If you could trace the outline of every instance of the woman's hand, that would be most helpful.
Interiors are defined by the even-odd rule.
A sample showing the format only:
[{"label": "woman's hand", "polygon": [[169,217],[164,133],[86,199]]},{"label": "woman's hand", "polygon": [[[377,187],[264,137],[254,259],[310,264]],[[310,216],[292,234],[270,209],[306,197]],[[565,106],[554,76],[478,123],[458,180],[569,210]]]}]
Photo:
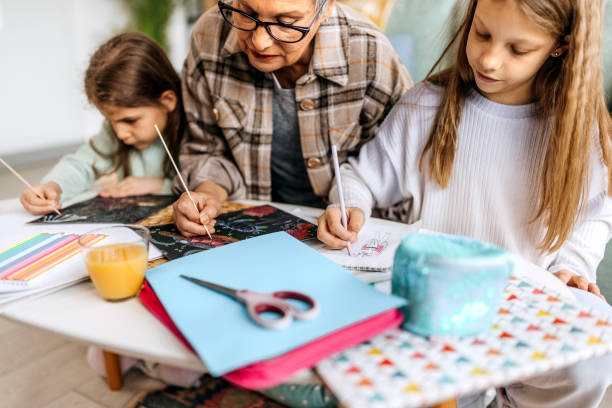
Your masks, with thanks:
[{"label": "woman's hand", "polygon": [[568,286],[573,287],[590,292],[599,297],[605,301],[606,300],[601,293],[599,287],[594,283],[590,282],[584,277],[567,270],[562,270],[554,273],[554,275],[558,278],[565,284]]},{"label": "woman's hand", "polygon": [[197,207],[197,211],[187,193],[183,193],[177,201],[173,205],[173,215],[174,221],[181,234],[187,237],[207,235],[206,227],[212,235],[214,232],[215,218],[220,212],[222,203],[227,200],[228,195],[225,189],[213,182],[206,181],[197,187],[195,192],[190,192],[193,198]]},{"label": "woman's hand", "polygon": [[365,214],[359,207],[346,207],[348,230],[343,227],[342,222],[341,212],[340,208],[333,207],[328,209],[318,218],[318,231],[317,235],[319,240],[325,243],[329,248],[336,249],[341,249],[346,247],[347,241],[353,243],[357,241],[358,233],[361,229],[365,221]]},{"label": "woman's hand", "polygon": [[160,194],[164,184],[164,178],[157,178],[135,177],[129,176],[113,186],[103,190],[98,194],[102,197],[109,197],[113,198],[151,194]]},{"label": "woman's hand", "polygon": [[30,188],[23,191],[20,197],[20,201],[24,208],[30,213],[34,215],[43,215],[54,211],[54,210],[62,208],[58,202],[62,192],[61,188],[58,183],[52,181],[47,183]]}]

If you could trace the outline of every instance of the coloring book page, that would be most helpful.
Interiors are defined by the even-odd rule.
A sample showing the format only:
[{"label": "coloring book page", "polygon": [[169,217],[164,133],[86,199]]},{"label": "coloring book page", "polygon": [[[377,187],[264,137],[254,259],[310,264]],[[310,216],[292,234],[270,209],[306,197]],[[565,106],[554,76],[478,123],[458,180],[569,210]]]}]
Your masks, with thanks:
[{"label": "coloring book page", "polygon": [[63,223],[110,223],[114,224],[127,223],[135,223],[163,209],[172,204],[175,200],[175,196],[165,195],[146,195],[142,196],[134,196],[118,198],[107,198],[97,196],[91,199],[74,204],[61,209],[61,216],[53,212],[32,221],[30,223],[58,224]]},{"label": "coloring book page", "polygon": [[319,241],[310,245],[319,252],[332,260],[348,269],[360,271],[374,271],[387,272],[391,271],[395,252],[401,241],[405,236],[418,230],[418,225],[405,225],[393,224],[379,220],[370,219],[359,233],[358,241],[351,245],[350,257],[345,248],[342,250],[336,250],[328,249],[324,244]]},{"label": "coloring book page", "polygon": [[288,213],[270,205],[262,205],[220,215],[216,218],[215,231],[211,239],[207,236],[197,236],[189,238],[182,236],[174,224],[150,227],[151,235],[151,242],[169,259],[175,259],[205,250],[222,246],[250,238],[275,232],[284,231],[288,233],[298,240],[308,240],[316,237],[316,226],[297,216]]}]

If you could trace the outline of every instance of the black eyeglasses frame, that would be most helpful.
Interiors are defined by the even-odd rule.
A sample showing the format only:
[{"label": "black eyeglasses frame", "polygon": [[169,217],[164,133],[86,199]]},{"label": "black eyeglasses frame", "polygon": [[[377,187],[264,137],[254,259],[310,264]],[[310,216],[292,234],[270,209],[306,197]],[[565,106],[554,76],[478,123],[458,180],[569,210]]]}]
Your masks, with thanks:
[{"label": "black eyeglasses frame", "polygon": [[[267,33],[275,40],[281,42],[290,44],[300,42],[310,31],[313,24],[319,16],[321,9],[317,10],[312,21],[307,27],[301,26],[297,26],[280,22],[263,22],[243,11],[237,9],[221,1],[218,1],[218,7],[225,21],[233,27],[242,31],[246,31],[250,32],[255,31],[261,26],[265,28]],[[273,35],[269,27],[271,26],[279,26],[295,30],[301,33],[301,37],[294,41],[289,41],[280,39]],[[257,25],[252,29],[247,29],[234,25],[226,16],[224,10],[238,13],[251,20]]]}]

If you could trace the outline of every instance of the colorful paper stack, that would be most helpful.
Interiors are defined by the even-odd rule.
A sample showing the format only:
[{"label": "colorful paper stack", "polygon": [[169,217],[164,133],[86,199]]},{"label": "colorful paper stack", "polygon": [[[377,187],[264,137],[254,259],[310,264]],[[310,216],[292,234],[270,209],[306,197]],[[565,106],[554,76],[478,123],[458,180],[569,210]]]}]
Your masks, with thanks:
[{"label": "colorful paper stack", "polygon": [[[81,235],[67,234],[50,234],[42,233],[31,237],[19,243],[12,247],[0,252],[0,285],[5,281],[16,281],[27,282],[46,272],[55,266],[69,259],[80,252],[80,248],[77,242]],[[106,237],[103,235],[95,234],[86,236],[83,242],[88,245],[92,245]]]}]

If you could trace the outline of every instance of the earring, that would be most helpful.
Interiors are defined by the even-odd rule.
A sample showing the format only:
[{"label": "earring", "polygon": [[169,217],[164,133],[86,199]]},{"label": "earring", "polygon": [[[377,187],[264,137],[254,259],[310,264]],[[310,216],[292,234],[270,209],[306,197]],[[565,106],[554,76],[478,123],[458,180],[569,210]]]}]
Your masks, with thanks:
[{"label": "earring", "polygon": [[559,51],[555,51],[552,55],[554,56],[552,57],[558,57],[560,56],[560,52]]}]

